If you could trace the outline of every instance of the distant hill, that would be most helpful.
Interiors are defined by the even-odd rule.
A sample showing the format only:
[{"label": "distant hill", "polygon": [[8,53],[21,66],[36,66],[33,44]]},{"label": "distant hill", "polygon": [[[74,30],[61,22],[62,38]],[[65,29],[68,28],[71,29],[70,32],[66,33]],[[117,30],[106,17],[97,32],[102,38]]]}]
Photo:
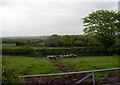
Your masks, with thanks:
[{"label": "distant hill", "polygon": [[50,36],[18,36],[20,37],[16,36],[18,37],[2,37],[4,38],[8,39],[6,38],[13,39],[39,39],[37,38],[43,39],[45,39]]},{"label": "distant hill", "polygon": [[[41,39],[45,39],[51,36],[52,35],[48,35],[46,36],[21,36],[9,37],[1,37],[4,39],[36,39],[40,38]],[[83,34],[78,34],[80,35],[74,35],[77,36],[83,36]],[[57,35],[60,36],[65,36],[63,35]]]}]

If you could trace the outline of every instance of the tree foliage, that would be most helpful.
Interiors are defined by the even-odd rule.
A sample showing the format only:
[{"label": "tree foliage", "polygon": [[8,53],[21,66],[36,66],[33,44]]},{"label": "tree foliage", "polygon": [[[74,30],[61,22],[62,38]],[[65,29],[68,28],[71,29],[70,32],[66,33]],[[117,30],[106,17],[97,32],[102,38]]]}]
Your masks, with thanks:
[{"label": "tree foliage", "polygon": [[90,34],[94,36],[95,36],[96,39],[99,40],[99,41],[104,47],[109,48],[110,48],[116,44],[116,40],[118,29],[118,28],[120,25],[119,20],[120,22],[120,14],[119,14],[116,12],[112,10],[111,11],[107,10],[99,10],[95,12],[93,12],[87,16],[88,17],[83,18],[83,22],[85,27],[83,31],[84,31],[85,34]]},{"label": "tree foliage", "polygon": [[57,35],[53,35],[49,37],[48,37],[45,42],[45,46],[50,47],[79,47],[90,46],[94,46],[98,45],[97,41],[94,39],[88,36],[82,35],[67,35],[61,36]]}]

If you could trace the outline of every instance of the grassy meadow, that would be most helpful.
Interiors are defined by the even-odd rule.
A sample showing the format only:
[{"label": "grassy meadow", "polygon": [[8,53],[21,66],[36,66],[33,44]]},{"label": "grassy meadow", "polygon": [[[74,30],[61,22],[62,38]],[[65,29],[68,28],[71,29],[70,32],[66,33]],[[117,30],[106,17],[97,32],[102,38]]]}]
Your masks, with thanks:
[{"label": "grassy meadow", "polygon": [[82,71],[93,70],[102,69],[117,68],[119,67],[118,62],[118,58],[120,57],[116,56],[98,56],[90,57],[92,56],[88,57],[84,57],[70,58],[60,58],[60,60],[59,61],[64,63],[66,66],[66,64],[70,64],[74,66],[78,71]]},{"label": "grassy meadow", "polygon": [[35,57],[21,56],[14,56],[6,55],[4,56],[3,57],[3,65],[11,69],[14,69],[17,74],[22,74],[22,75],[26,74],[33,75],[41,74],[42,72],[42,74],[49,73],[57,73],[60,71],[57,71],[57,67],[55,67],[46,57],[38,58],[40,57]]},{"label": "grassy meadow", "polygon": [[[59,61],[64,63],[65,66],[66,64],[66,68],[68,64],[72,65],[73,66],[79,71],[83,71],[96,70],[103,69],[118,68],[119,66],[119,61],[118,63],[119,57],[117,56],[99,56],[99,59],[98,56],[95,56],[91,57],[84,57],[70,58],[63,58],[59,59]],[[113,71],[109,71],[101,72],[96,72],[95,75],[95,80],[97,81],[101,80],[101,82],[103,82],[102,79],[106,78],[108,76],[112,75],[114,73],[119,74],[119,71],[117,70]],[[92,81],[92,79],[90,78],[85,81]]]},{"label": "grassy meadow", "polygon": [[[37,57],[21,56],[16,56],[4,55],[3,58],[3,65],[11,69],[13,69],[19,74],[27,74],[34,75],[39,74],[43,73],[42,74],[54,73],[58,73],[61,72],[57,70],[57,67],[55,67],[53,62],[51,62],[51,60],[46,57]],[[97,57],[85,57],[69,58],[59,58],[58,61],[63,63],[65,65],[70,64],[75,67],[78,71],[82,71],[93,70],[102,69],[115,68],[119,67],[118,64],[118,57],[116,56],[99,56],[99,58]]]}]

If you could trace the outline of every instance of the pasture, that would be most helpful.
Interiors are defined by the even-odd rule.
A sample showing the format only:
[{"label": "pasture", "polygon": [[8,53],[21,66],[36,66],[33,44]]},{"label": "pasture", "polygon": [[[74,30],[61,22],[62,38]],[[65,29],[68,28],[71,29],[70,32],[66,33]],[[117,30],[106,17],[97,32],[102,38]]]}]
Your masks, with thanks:
[{"label": "pasture", "polygon": [[[67,58],[60,58],[56,60],[52,59],[48,59],[47,57],[37,57],[21,56],[4,55],[3,56],[3,68],[4,66],[13,71],[18,75],[33,75],[46,74],[63,73],[63,70],[66,69],[68,70],[65,72],[71,72],[70,67],[69,70],[67,65],[70,65],[74,67],[74,69],[73,71],[77,70],[78,71],[85,71],[92,70],[103,69],[112,68],[116,68],[120,67],[118,65],[118,58],[120,57],[114,56],[99,56],[99,58],[94,56],[86,57]],[[119,75],[117,69],[116,71],[112,71],[102,72],[95,73],[95,78],[96,82],[101,83],[106,83],[107,81],[104,81],[107,77],[108,81],[108,82],[113,82],[113,80],[108,80],[110,79],[108,78],[112,76],[115,80],[114,81],[117,82],[118,82],[118,77],[115,75]],[[92,82],[92,78],[88,78],[90,79],[85,80],[85,82]],[[61,78],[62,80],[62,77],[58,76],[59,77],[55,76],[57,77],[51,77],[56,79],[54,80]],[[59,70],[60,68],[59,66],[65,66]],[[77,80],[73,77],[72,80],[75,81]],[[61,65],[58,64],[61,63]],[[60,82],[62,81],[60,80],[59,80]],[[58,66],[56,66],[57,64]],[[68,76],[69,78],[69,75]]]},{"label": "pasture", "polygon": [[[119,66],[119,60],[118,62],[119,58],[118,56],[95,56],[93,57],[84,57],[70,58],[60,58],[59,61],[64,63],[64,64],[67,68],[67,64],[68,66],[69,64],[73,66],[73,67],[79,71],[85,71],[94,70],[103,69],[118,68]],[[120,75],[118,70],[114,71],[101,72],[95,73],[96,81],[101,81],[98,83],[102,82],[100,83],[104,82],[101,80],[104,79],[108,77],[108,79],[110,75],[111,77],[114,73]],[[85,81],[89,82],[87,81],[92,81],[92,79],[88,79]]]},{"label": "pasture", "polygon": [[118,58],[120,57],[116,56],[97,56],[91,57],[92,56],[88,57],[84,57],[70,58],[60,58],[59,61],[64,63],[66,66],[66,64],[70,64],[74,66],[78,71],[82,71],[93,70],[102,69],[117,68],[119,67],[118,62]]},{"label": "pasture", "polygon": [[14,71],[18,74],[26,75],[25,74],[33,75],[34,74],[35,75],[43,73],[41,74],[45,73],[43,74],[48,73],[57,73],[60,71],[57,71],[57,67],[53,67],[55,66],[49,61],[50,60],[45,57],[40,58],[42,57],[35,57],[21,56],[14,56],[6,55],[4,56],[3,57],[3,66],[7,67],[11,69],[16,70]]},{"label": "pasture", "polygon": [[[57,70],[58,68],[54,66],[54,64],[51,60],[46,57],[37,57],[21,56],[16,56],[4,55],[3,58],[3,66],[5,66],[15,70],[17,73],[22,74],[30,74],[30,75],[34,74],[34,75],[42,73],[43,74],[53,73],[57,73],[61,72]],[[67,64],[69,64],[75,67],[78,71],[82,71],[93,70],[102,69],[115,68],[119,67],[118,64],[118,57],[116,56],[99,56],[99,58],[97,57],[84,57],[68,58],[59,58],[58,61],[67,66]]]}]

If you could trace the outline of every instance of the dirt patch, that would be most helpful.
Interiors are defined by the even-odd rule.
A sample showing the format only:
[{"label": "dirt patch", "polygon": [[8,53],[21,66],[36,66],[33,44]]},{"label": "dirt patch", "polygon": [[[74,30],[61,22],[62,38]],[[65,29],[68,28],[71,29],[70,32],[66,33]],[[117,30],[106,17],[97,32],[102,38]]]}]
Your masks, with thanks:
[{"label": "dirt patch", "polygon": [[[59,78],[46,77],[42,77],[40,78],[41,84],[42,85],[72,85],[76,82],[84,77],[82,74],[81,77],[79,73],[79,76],[77,73],[76,75],[62,76]],[[104,79],[96,82],[95,81],[96,85],[108,84],[111,84],[120,83],[120,81],[117,79],[120,79],[120,76],[116,75],[118,74],[111,74],[114,76],[109,77],[111,76],[108,76]],[[38,85],[38,78],[29,78],[28,80],[28,78],[24,80],[29,83],[25,83],[22,85]],[[90,82],[86,81],[88,82],[84,81],[79,84],[76,85],[93,85],[92,81]]]},{"label": "dirt patch", "polygon": [[[70,75],[68,76],[62,76],[59,78],[45,77],[40,78],[41,85],[73,85],[76,81],[80,80],[77,78],[80,78],[80,76],[78,75]],[[38,83],[38,78],[27,78],[23,80],[27,82],[22,85],[37,85]],[[80,85],[83,85],[83,84],[82,82]],[[82,78],[83,75],[81,75],[81,77]],[[87,82],[86,85],[88,85]],[[85,85],[85,82],[84,84],[84,85]]]},{"label": "dirt patch", "polygon": [[61,62],[60,62],[57,60],[52,60],[52,64],[53,62],[55,66],[59,68],[58,70],[62,72],[74,72],[79,71],[73,67],[73,66],[69,64],[65,65]]},{"label": "dirt patch", "polygon": [[104,79],[98,82],[99,84],[101,81],[105,84],[110,84],[114,83],[112,84],[116,83],[120,83],[120,75],[113,73],[110,75],[109,75]]}]

